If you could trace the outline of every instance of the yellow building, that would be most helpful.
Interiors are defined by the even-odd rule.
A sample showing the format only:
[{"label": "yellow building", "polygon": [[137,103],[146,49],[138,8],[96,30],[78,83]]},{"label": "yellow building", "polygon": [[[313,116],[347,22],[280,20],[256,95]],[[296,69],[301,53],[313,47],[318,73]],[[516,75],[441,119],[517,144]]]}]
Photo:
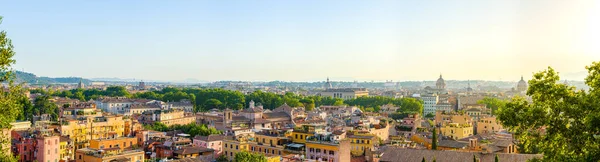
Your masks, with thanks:
[{"label": "yellow building", "polygon": [[61,130],[62,136],[69,136],[73,140],[75,148],[76,149],[84,148],[89,146],[88,142],[92,139],[113,138],[120,137],[124,136],[125,126],[125,121],[123,120],[123,116],[115,115],[110,116],[91,117],[76,119],[78,120],[72,119],[61,122]]},{"label": "yellow building", "polygon": [[456,140],[459,139],[465,138],[473,135],[473,126],[466,124],[450,123],[440,128],[440,131],[443,135]]},{"label": "yellow building", "polygon": [[349,135],[345,138],[351,140],[351,151],[352,155],[357,156],[362,155],[365,151],[366,150],[373,149],[375,145],[378,141],[376,136],[372,134],[358,134],[354,135]]},{"label": "yellow building", "polygon": [[262,154],[266,156],[283,156],[289,154],[285,150],[285,145],[291,142],[286,136],[284,132],[277,131],[271,130],[263,130],[263,131],[256,133],[254,139],[248,142],[250,147],[250,151],[254,153],[258,153]]},{"label": "yellow building", "polygon": [[70,160],[74,159],[74,149],[72,141],[69,137],[63,136],[61,136],[60,139],[60,147],[59,145],[60,153],[60,159],[63,160]]},{"label": "yellow building", "polygon": [[290,135],[291,139],[292,137],[292,142],[297,143],[303,144],[306,143],[306,139],[311,136],[315,136],[313,135],[317,132],[323,132],[324,130],[324,125],[320,125],[315,124],[311,125],[303,125],[300,127],[294,128]]},{"label": "yellow building", "polygon": [[279,156],[268,156],[267,158],[266,156],[267,162],[280,162],[281,161],[281,157]]},{"label": "yellow building", "polygon": [[501,124],[496,120],[496,117],[483,117],[485,118],[481,118],[477,123],[477,134],[494,133],[501,131],[503,129]]},{"label": "yellow building", "polygon": [[120,138],[108,139],[98,139],[90,140],[90,146],[88,147],[95,149],[103,149],[114,148],[118,148],[121,150],[136,148],[138,147],[138,143],[137,138],[133,137],[118,137]]},{"label": "yellow building", "polygon": [[326,139],[324,140],[319,140],[314,137],[310,137],[306,143],[306,154],[305,158],[307,159],[324,161],[335,162],[347,162],[351,160],[351,152],[350,150],[351,144],[350,140],[345,139],[338,142],[336,141],[330,141]]},{"label": "yellow building", "polygon": [[236,153],[244,151],[249,151],[249,148],[248,139],[252,137],[249,137],[245,136],[235,137],[227,136],[223,141],[224,145],[223,146],[224,155],[231,161],[233,161]]},{"label": "yellow building", "polygon": [[144,152],[141,150],[133,150],[123,151],[117,148],[105,149],[100,150],[96,149],[87,148],[83,148],[76,151],[75,160],[77,162],[108,162],[112,161],[125,162],[139,162],[144,161]]}]

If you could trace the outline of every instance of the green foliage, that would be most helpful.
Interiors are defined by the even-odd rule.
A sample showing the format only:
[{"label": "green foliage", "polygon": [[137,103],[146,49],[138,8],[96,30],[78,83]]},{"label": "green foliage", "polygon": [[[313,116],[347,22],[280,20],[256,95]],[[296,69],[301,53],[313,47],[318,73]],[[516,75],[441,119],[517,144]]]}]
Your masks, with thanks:
[{"label": "green foliage", "polygon": [[227,157],[223,154],[220,155],[220,156],[216,158],[216,162],[228,162],[228,161]]},{"label": "green foliage", "polygon": [[267,162],[267,160],[265,156],[261,154],[256,153],[252,153],[244,151],[243,151],[235,154],[234,162]]},{"label": "green foliage", "polygon": [[59,114],[60,110],[58,106],[50,101],[50,96],[44,95],[36,98],[34,101],[33,115],[37,115],[48,114],[50,115],[53,121],[57,121],[58,119]]},{"label": "green foliage", "polygon": [[531,103],[520,97],[513,98],[506,106],[499,109],[497,115],[500,122],[509,130],[513,132],[515,137],[520,143],[520,152],[525,153],[540,153],[544,155],[542,161],[600,161],[600,99],[600,62],[594,62],[591,66],[587,66],[588,75],[584,82],[590,87],[589,91],[577,90],[572,86],[558,83],[560,79],[557,72],[550,67],[546,70],[534,74],[533,79],[529,81],[529,86],[527,93],[532,99]]},{"label": "green foliage", "polygon": [[493,115],[497,113],[497,111],[500,107],[504,107],[508,101],[507,100],[503,100],[496,98],[489,97],[485,97],[485,98],[476,102],[479,104],[485,104],[488,109],[489,107],[492,111],[492,113]]},{"label": "green foliage", "polygon": [[401,108],[397,112],[406,113],[421,113],[423,109],[422,101],[412,98],[395,98],[380,96],[373,97],[359,97],[354,99],[350,99],[343,102],[349,105],[354,106],[369,108],[373,108],[373,110],[378,112],[381,105],[392,104]]},{"label": "green foliage", "polygon": [[423,157],[422,162],[426,162],[425,157]]},{"label": "green foliage", "polygon": [[207,136],[213,134],[222,134],[222,132],[217,130],[214,128],[209,128],[205,125],[204,124],[200,124],[192,123],[184,125],[174,125],[169,127],[162,123],[158,122],[155,123],[150,125],[144,125],[144,129],[151,130],[159,131],[163,132],[176,130],[180,130],[187,134],[190,134],[191,138],[197,135],[203,136]]},{"label": "green foliage", "polygon": [[315,101],[312,99],[307,97],[305,98],[304,98],[300,100],[299,100],[303,105],[304,106],[306,111],[312,111],[315,107]]},{"label": "green foliage", "polygon": [[[0,83],[8,83],[8,87],[3,87],[0,93],[0,115],[0,131],[3,131],[11,127],[10,123],[13,122],[20,116],[22,109],[21,107],[23,106],[19,100],[24,97],[24,92],[19,85],[14,85],[13,80],[14,76],[11,70],[11,66],[16,62],[13,58],[14,54],[12,42],[7,36],[7,33],[4,31],[0,31]],[[10,145],[10,139],[4,135],[0,135],[0,161],[17,161],[16,158],[10,156],[4,153],[9,151],[10,148],[3,148],[7,145],[11,146]],[[2,21],[2,17],[0,15],[0,25]]]},{"label": "green foliage", "polygon": [[499,158],[497,154],[495,156],[495,162],[499,162]]},{"label": "green foliage", "polygon": [[425,118],[431,118],[435,117],[433,113],[429,113],[425,115]]},{"label": "green foliage", "polygon": [[475,155],[473,155],[473,162],[477,162],[477,160]]},{"label": "green foliage", "polygon": [[432,140],[432,144],[431,149],[433,150],[437,150],[438,141],[437,136],[438,136],[437,133],[437,128],[434,126],[432,133],[433,135]]}]

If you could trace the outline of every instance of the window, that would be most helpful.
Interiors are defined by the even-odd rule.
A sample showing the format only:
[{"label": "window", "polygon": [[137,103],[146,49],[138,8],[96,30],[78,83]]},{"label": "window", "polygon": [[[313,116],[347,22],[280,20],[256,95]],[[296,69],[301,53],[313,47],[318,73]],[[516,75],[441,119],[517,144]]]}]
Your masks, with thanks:
[{"label": "window", "polygon": [[320,153],[321,151],[321,149],[316,149],[316,153]]},{"label": "window", "polygon": [[298,134],[295,134],[295,138],[298,139]]},{"label": "window", "polygon": [[314,152],[314,150],[315,149],[311,148],[310,147],[309,152]]},{"label": "window", "polygon": [[329,155],[334,155],[334,151],[329,151]]},{"label": "window", "polygon": [[236,145],[236,150],[238,150],[238,145]]},{"label": "window", "polygon": [[227,143],[226,145],[225,143],[225,147],[228,147]]}]

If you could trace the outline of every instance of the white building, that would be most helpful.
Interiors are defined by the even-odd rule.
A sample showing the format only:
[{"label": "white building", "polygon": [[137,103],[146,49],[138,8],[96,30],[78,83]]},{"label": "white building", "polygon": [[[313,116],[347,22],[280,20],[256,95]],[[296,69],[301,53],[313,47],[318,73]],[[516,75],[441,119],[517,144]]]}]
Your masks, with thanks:
[{"label": "white building", "polygon": [[430,113],[435,115],[435,112],[437,108],[438,98],[438,96],[434,94],[423,94],[425,95],[421,95],[421,99],[422,98],[424,102],[423,107],[424,105],[423,115],[426,115]]},{"label": "white building", "polygon": [[118,97],[116,98],[105,98],[96,100],[95,102],[98,108],[102,109],[103,111],[118,114],[129,114],[130,112],[130,108],[132,104],[149,104],[159,102],[155,100],[141,99],[136,99],[122,98]]}]

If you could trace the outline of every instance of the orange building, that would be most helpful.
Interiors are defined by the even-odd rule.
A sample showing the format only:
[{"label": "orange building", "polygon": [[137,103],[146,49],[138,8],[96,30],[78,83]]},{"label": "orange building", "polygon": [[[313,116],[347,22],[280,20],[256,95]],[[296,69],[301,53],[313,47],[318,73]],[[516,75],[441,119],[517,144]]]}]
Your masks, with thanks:
[{"label": "orange building", "polygon": [[118,149],[122,150],[134,148],[138,147],[137,138],[133,137],[119,137],[121,138],[107,139],[102,139],[90,140],[90,148],[97,149],[120,148]]}]

